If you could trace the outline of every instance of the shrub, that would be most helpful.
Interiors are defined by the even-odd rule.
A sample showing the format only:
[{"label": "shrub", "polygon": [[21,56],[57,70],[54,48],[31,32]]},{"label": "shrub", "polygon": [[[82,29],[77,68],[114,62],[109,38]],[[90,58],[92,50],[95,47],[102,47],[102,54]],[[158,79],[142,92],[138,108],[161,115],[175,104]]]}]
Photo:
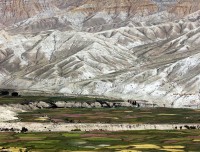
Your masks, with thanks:
[{"label": "shrub", "polygon": [[22,133],[28,132],[28,129],[24,127],[22,127],[21,132]]},{"label": "shrub", "polygon": [[70,131],[81,131],[81,129],[73,129]]}]

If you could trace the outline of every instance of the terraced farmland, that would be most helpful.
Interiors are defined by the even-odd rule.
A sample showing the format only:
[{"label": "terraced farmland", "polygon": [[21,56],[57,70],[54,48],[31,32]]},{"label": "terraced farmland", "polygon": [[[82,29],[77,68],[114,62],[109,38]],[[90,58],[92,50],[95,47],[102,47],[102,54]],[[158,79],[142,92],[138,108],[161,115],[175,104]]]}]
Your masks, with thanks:
[{"label": "terraced farmland", "polygon": [[179,152],[190,151],[197,152],[199,151],[200,137],[200,130],[169,131],[136,131],[114,132],[97,131],[89,132],[82,132],[60,133],[28,133],[24,134],[8,133],[0,133],[0,148],[9,149],[19,148],[23,152],[24,148],[28,151],[35,151],[39,152],[48,151],[88,151],[86,152],[95,151],[101,151],[112,152],[116,151],[125,152],[153,152],[158,151]]},{"label": "terraced farmland", "polygon": [[182,109],[160,108],[110,108],[93,108],[95,109],[89,108],[59,108],[55,109],[41,109],[29,112],[19,113],[18,117],[19,117],[21,121],[26,122],[55,122],[78,123],[128,123],[137,124],[135,123],[144,124],[142,123],[148,124],[148,123],[152,124],[161,123],[159,124],[170,123],[200,123],[200,110],[186,109]]}]

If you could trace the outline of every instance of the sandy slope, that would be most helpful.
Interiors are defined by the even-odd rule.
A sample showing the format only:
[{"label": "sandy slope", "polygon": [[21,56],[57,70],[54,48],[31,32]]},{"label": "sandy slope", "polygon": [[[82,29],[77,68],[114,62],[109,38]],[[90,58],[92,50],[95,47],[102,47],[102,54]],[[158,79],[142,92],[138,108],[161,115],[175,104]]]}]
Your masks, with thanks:
[{"label": "sandy slope", "polygon": [[6,106],[0,106],[0,113],[1,111],[0,116],[0,122],[9,121],[10,120],[14,120],[19,119],[17,117],[17,113],[13,111],[13,108],[11,111],[11,108]]}]

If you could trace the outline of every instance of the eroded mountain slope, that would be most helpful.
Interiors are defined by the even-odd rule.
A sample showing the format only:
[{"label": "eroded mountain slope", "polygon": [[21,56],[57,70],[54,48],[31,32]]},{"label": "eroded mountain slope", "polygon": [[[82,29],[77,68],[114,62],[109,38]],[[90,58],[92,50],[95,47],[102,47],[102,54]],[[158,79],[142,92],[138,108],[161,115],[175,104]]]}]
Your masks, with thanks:
[{"label": "eroded mountain slope", "polygon": [[93,32],[111,29],[121,27],[130,24],[141,26],[141,22],[152,24],[156,24],[162,22],[175,20],[197,11],[199,8],[199,0],[160,0],[108,0],[99,0],[95,1],[89,0],[61,0],[57,1],[51,0],[11,0],[5,1],[1,0],[0,3],[0,18],[1,22],[0,27],[5,28],[15,33],[28,32],[39,32],[42,30],[56,29],[65,30],[69,30],[73,29],[81,31],[82,30],[86,31]]},{"label": "eroded mountain slope", "polygon": [[[199,4],[197,0],[190,1],[182,0],[178,1],[174,0],[143,0],[143,2],[136,0],[125,0],[97,1],[85,0],[65,1],[61,0],[57,1],[33,1],[11,0],[10,3],[1,1],[2,5],[0,10],[1,24],[2,29],[0,32],[0,82],[1,88],[15,89],[21,91],[46,91],[54,93],[58,93],[80,95],[95,95],[126,99],[146,100],[150,103],[154,103],[160,106],[184,107],[189,106],[193,107],[199,104],[199,72],[200,52],[199,48],[200,42],[200,34],[199,21],[200,17]],[[27,12],[28,11],[31,4],[31,11]]]}]

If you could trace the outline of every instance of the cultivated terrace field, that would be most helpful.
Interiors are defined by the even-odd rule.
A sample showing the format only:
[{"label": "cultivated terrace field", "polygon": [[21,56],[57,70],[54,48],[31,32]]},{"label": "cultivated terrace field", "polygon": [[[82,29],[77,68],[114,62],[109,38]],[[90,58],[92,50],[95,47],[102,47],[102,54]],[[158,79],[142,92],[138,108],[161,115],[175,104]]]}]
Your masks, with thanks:
[{"label": "cultivated terrace field", "polygon": [[63,151],[82,151],[89,152],[93,151],[112,152],[118,151],[121,152],[182,152],[186,151],[195,152],[199,152],[200,146],[200,130],[195,130],[157,131],[151,131],[147,130],[145,131],[136,131],[114,132],[97,131],[89,132],[82,132],[60,133],[27,133],[23,134],[9,133],[0,133],[0,148],[6,150],[4,149],[9,149],[12,151],[27,151],[48,152],[52,151],[56,152]]},{"label": "cultivated terrace field", "polygon": [[161,123],[159,124],[166,123],[200,123],[200,110],[184,109],[161,108],[105,108],[57,108],[55,109],[41,109],[30,112],[19,113],[18,117],[19,117],[21,121],[26,122],[55,122],[78,123],[134,123],[132,124],[138,123],[142,123],[146,124],[150,123],[152,124]]}]

